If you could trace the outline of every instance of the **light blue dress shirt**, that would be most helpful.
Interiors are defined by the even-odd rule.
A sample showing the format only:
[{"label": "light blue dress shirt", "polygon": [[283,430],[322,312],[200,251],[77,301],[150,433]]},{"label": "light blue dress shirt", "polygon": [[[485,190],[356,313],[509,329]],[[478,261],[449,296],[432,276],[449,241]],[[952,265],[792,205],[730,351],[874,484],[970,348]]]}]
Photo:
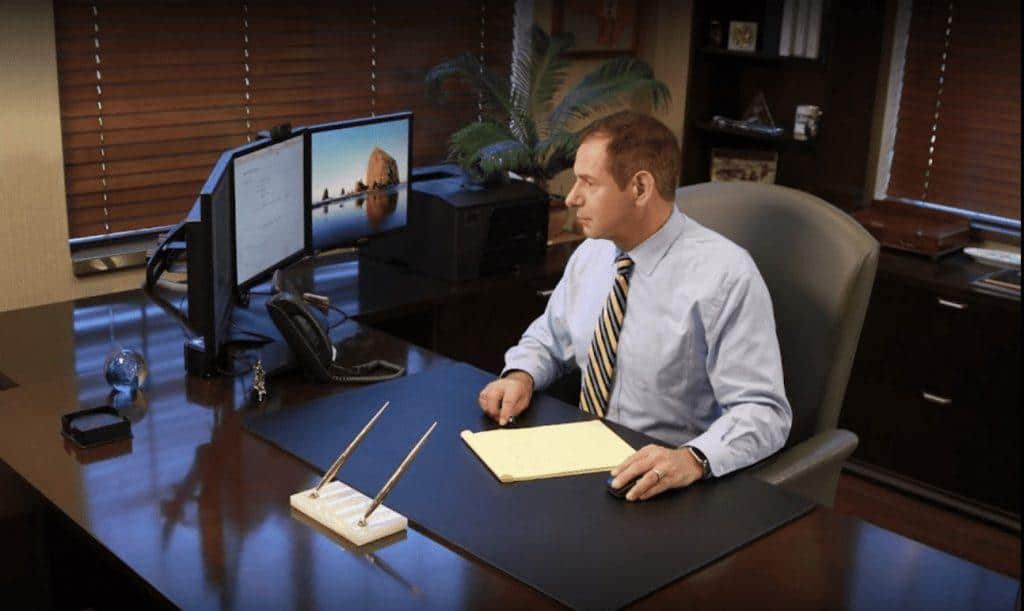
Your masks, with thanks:
[{"label": "light blue dress shirt", "polygon": [[[691,445],[704,452],[714,476],[719,476],[754,463],[784,447],[793,417],[784,389],[783,373],[770,296],[759,272],[746,251],[674,209],[667,222],[657,232],[628,253],[635,263],[629,286],[626,313],[618,345],[614,382],[606,418],[676,446]],[[544,313],[528,327],[518,344],[505,353],[505,372],[518,368],[532,375],[538,391],[574,368],[584,368],[595,327],[614,280],[617,248],[610,240],[585,240],[572,255]]]}]

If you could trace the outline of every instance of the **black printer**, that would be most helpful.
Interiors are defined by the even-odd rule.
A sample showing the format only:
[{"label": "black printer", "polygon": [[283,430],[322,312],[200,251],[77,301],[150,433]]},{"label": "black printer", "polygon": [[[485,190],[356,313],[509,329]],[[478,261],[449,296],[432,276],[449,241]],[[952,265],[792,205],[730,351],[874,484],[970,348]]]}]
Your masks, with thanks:
[{"label": "black printer", "polygon": [[414,169],[407,210],[407,225],[405,230],[374,239],[360,248],[360,254],[379,259],[398,261],[429,275],[451,281],[461,281],[513,271],[520,265],[541,263],[545,257],[549,211],[549,198],[546,192],[529,182],[513,180],[503,184],[483,186],[470,182],[457,165],[444,165]]}]

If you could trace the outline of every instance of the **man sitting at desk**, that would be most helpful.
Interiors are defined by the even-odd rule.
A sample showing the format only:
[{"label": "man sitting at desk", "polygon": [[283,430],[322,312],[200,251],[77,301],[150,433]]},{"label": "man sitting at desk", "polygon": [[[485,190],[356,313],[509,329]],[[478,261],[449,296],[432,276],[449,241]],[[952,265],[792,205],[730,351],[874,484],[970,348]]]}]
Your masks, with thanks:
[{"label": "man sitting at desk", "polygon": [[625,110],[595,122],[583,133],[574,166],[576,181],[565,202],[575,210],[587,239],[574,252],[544,312],[506,354],[503,376],[486,386],[479,395],[480,408],[503,425],[528,407],[534,388],[542,389],[575,366],[582,370],[580,408],[672,444],[675,450],[649,444],[613,470],[615,488],[640,477],[626,498],[639,501],[709,476],[719,476],[755,463],[782,448],[790,431],[792,411],[785,395],[781,362],[770,297],[760,274],[746,251],[682,214],[673,203],[681,155],[673,134],[660,122],[644,114]]}]

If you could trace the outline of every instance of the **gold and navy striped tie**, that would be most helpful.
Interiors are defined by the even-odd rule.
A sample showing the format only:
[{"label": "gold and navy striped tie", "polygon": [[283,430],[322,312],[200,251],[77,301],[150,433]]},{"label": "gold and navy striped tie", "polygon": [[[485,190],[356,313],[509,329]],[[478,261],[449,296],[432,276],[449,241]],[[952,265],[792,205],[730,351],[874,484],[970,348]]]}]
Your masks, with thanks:
[{"label": "gold and navy striped tie", "polygon": [[630,276],[634,266],[633,261],[624,253],[617,257],[615,262],[617,271],[613,286],[597,324],[592,342],[588,352],[588,361],[581,389],[580,406],[583,411],[594,414],[603,418],[607,409],[614,380],[615,363],[619,337],[625,315]]}]

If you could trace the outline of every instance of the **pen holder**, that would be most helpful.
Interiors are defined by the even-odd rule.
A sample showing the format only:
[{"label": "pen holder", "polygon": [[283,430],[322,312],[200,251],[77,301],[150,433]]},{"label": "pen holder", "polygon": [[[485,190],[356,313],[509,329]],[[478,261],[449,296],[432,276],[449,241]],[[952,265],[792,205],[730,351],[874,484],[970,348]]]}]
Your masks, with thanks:
[{"label": "pen holder", "polygon": [[356,545],[360,546],[407,529],[407,518],[382,504],[370,515],[365,526],[360,526],[359,521],[372,503],[370,498],[350,487],[338,481],[333,481],[322,488],[318,496],[313,496],[313,488],[291,495],[290,505],[318,523]]}]

